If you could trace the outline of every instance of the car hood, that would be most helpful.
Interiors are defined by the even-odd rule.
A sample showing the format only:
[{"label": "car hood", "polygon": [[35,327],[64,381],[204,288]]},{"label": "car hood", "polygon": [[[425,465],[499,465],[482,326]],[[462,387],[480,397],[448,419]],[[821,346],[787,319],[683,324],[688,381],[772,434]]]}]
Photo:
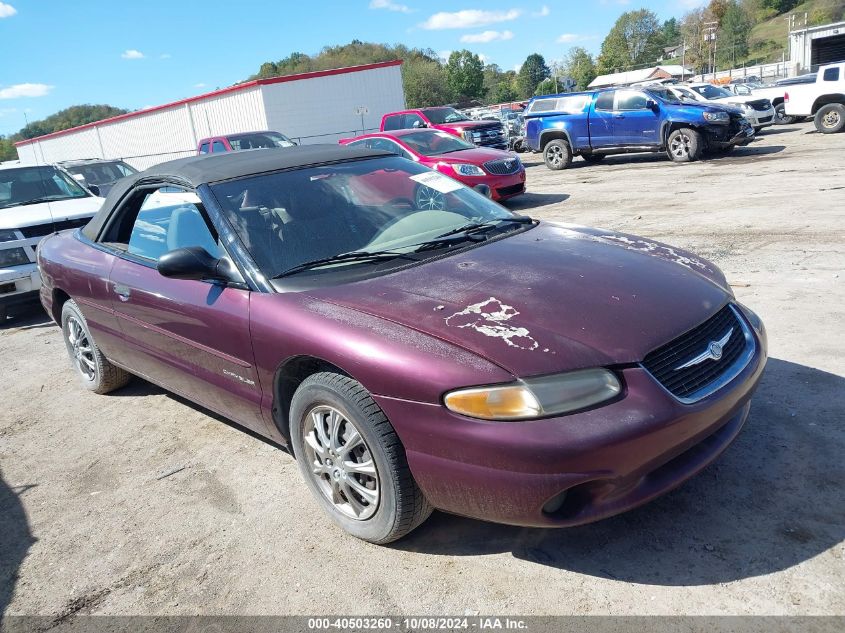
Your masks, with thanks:
[{"label": "car hood", "polygon": [[0,209],[0,229],[10,229],[47,224],[67,220],[91,217],[99,210],[105,200],[100,197],[86,197],[84,198],[68,199]]},{"label": "car hood", "polygon": [[445,123],[440,127],[450,127],[461,131],[479,129],[499,128],[503,125],[498,121],[486,120],[488,121],[461,121],[450,123]]},{"label": "car hood", "polygon": [[516,159],[516,157],[510,152],[493,148],[486,148],[478,147],[444,154],[426,157],[428,162],[454,163],[468,163],[480,165],[490,161],[506,159]]},{"label": "car hood", "polygon": [[730,290],[716,266],[687,252],[638,237],[601,230],[543,222],[535,228],[450,256],[368,280],[308,291],[315,298],[398,323],[472,351],[519,377],[589,367],[638,362],[650,351],[706,320],[731,298]]}]

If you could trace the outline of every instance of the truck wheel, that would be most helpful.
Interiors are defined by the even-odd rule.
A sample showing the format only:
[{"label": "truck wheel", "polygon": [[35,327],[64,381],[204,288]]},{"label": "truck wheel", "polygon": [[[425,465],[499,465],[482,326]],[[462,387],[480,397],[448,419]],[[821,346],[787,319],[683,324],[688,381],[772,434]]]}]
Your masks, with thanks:
[{"label": "truck wheel", "polygon": [[780,125],[790,124],[795,122],[795,117],[790,116],[786,115],[785,110],[785,104],[780,102],[775,108],[775,112],[774,123]]},{"label": "truck wheel", "polygon": [[551,170],[560,170],[568,168],[571,164],[573,158],[571,149],[569,145],[565,140],[560,139],[556,139],[549,142],[545,147],[543,151],[543,155],[546,166]]},{"label": "truck wheel", "polygon": [[676,162],[691,162],[699,159],[703,149],[703,144],[701,136],[696,130],[689,128],[680,128],[670,133],[668,140],[668,153],[670,158]]},{"label": "truck wheel", "polygon": [[815,126],[818,131],[824,134],[830,134],[842,131],[845,126],[845,105],[836,103],[826,105],[819,109],[815,116]]},{"label": "truck wheel", "polygon": [[597,163],[601,161],[605,158],[606,154],[583,154],[582,157],[586,162],[591,163]]}]

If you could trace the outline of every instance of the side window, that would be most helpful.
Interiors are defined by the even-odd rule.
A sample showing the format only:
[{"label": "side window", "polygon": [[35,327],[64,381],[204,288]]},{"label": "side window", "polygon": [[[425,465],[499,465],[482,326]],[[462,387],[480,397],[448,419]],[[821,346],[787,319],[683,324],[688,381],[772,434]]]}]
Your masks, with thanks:
[{"label": "side window", "polygon": [[739,95],[747,96],[752,94],[752,93],[751,89],[746,86],[738,86],[736,89],[736,93]]},{"label": "side window", "polygon": [[201,154],[205,154],[209,153],[209,144],[208,142],[204,142],[200,145],[199,152]]},{"label": "side window", "polygon": [[346,147],[369,147],[369,145],[368,140],[357,140],[359,141],[354,141],[346,144]]},{"label": "side window", "polygon": [[393,115],[385,118],[384,125],[384,130],[392,130],[401,129],[401,115]]},{"label": "side window", "polygon": [[139,193],[135,203],[140,205],[131,225],[126,243],[127,252],[152,261],[157,261],[164,253],[179,248],[193,246],[204,247],[213,257],[220,257],[222,252],[205,220],[200,200],[194,192],[171,186]]},{"label": "side window", "polygon": [[402,127],[405,129],[408,129],[416,127],[425,127],[425,121],[419,115],[415,114],[405,114],[404,119]]},{"label": "side window", "polygon": [[642,110],[646,109],[647,98],[645,94],[637,91],[619,90],[616,94],[616,110],[632,111],[633,110]]},{"label": "side window", "polygon": [[598,110],[612,111],[614,101],[615,91],[609,91],[599,94],[596,101],[595,109]]},{"label": "side window", "polygon": [[551,98],[549,99],[537,99],[530,104],[528,111],[531,112],[547,112],[556,110],[558,100]]},{"label": "side window", "polygon": [[839,79],[840,71],[839,67],[832,67],[834,68],[829,68],[824,71],[823,76],[823,81],[838,81]]},{"label": "side window", "polygon": [[399,156],[406,158],[410,158],[410,155],[400,146],[396,143],[388,139],[380,138],[370,138],[369,148],[376,149],[390,152]]},{"label": "side window", "polygon": [[214,140],[212,146],[212,153],[221,153],[227,151],[225,146],[222,141]]}]

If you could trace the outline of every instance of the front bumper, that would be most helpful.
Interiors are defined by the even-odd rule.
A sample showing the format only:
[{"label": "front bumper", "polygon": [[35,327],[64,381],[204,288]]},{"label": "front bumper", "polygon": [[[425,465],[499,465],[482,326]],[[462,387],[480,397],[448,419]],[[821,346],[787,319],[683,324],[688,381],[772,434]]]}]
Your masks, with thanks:
[{"label": "front bumper", "polygon": [[520,170],[512,174],[506,175],[494,175],[488,174],[484,176],[469,177],[451,175],[457,179],[467,186],[474,188],[486,188],[491,198],[497,201],[505,200],[525,192],[526,174],[524,168],[520,168]]},{"label": "front bumper", "polygon": [[485,520],[522,526],[559,527],[588,523],[634,508],[682,484],[718,457],[738,435],[749,413],[751,397],[765,367],[767,343],[755,333],[756,351],[740,374],[720,391],[692,405],[683,405],[662,388],[643,367],[633,367],[620,370],[627,388],[623,398],[609,405],[567,416],[527,422],[483,422],[453,414],[440,405],[416,403],[375,396],[402,439],[412,473],[427,499],[440,510]]},{"label": "front bumper", "polygon": [[0,307],[5,311],[9,311],[15,308],[37,304],[39,299],[39,292],[41,285],[41,278],[36,264],[24,264],[0,269]]},{"label": "front bumper", "polygon": [[772,108],[767,111],[759,111],[755,110],[750,112],[744,113],[744,115],[754,129],[760,129],[774,125],[775,110]]}]

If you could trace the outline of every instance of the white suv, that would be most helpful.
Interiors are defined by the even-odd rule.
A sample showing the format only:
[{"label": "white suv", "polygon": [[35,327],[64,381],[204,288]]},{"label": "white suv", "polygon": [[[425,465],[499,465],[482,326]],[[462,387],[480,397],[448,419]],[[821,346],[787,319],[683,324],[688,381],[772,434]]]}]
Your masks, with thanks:
[{"label": "white suv", "polygon": [[700,82],[680,85],[666,86],[676,97],[705,102],[710,101],[736,107],[754,128],[756,132],[773,125],[775,118],[775,110],[770,100],[750,95],[746,96],[734,94],[730,91],[709,83]]},{"label": "white suv", "polygon": [[56,231],[83,226],[99,209],[103,200],[81,186],[65,170],[53,165],[39,166],[12,164],[1,164],[0,169],[0,325],[4,324],[9,311],[30,304],[37,304],[41,281],[36,263],[35,248],[43,237]]}]

